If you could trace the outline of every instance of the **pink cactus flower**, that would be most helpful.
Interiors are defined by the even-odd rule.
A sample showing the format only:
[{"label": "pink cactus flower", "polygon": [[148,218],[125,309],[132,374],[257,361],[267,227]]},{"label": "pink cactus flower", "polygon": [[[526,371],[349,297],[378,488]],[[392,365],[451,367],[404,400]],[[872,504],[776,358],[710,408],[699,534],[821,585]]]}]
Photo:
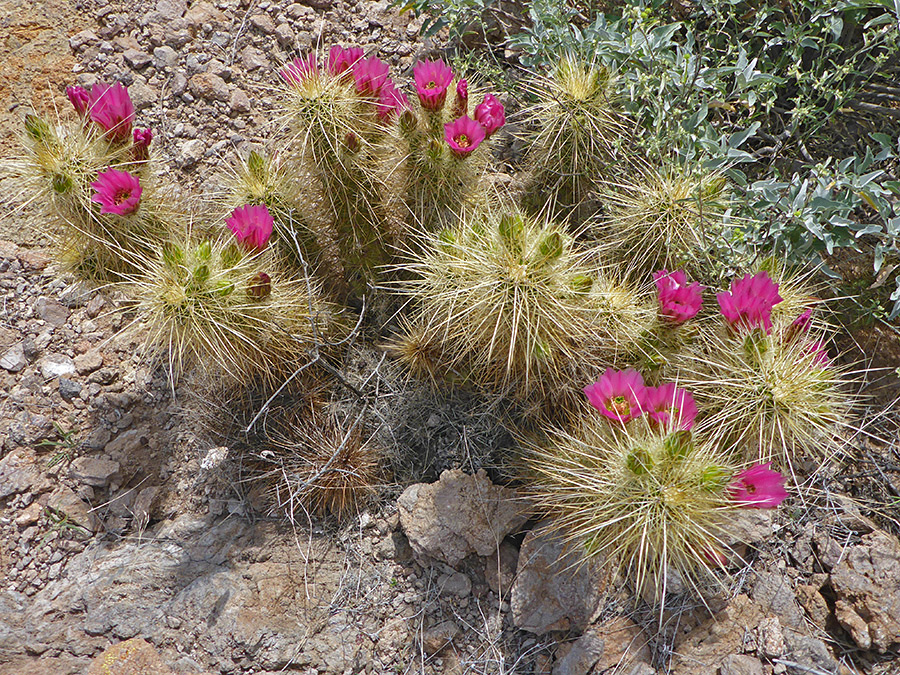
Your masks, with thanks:
[{"label": "pink cactus flower", "polygon": [[250,251],[260,251],[265,248],[273,231],[274,220],[265,205],[254,206],[250,204],[234,209],[230,218],[226,220],[226,224],[241,244]]},{"label": "pink cactus flower", "polygon": [[381,91],[388,81],[388,76],[389,68],[387,64],[376,57],[371,57],[367,59],[362,59],[355,62],[352,67],[356,88],[359,93],[363,95],[378,98]]},{"label": "pink cactus flower", "polygon": [[316,57],[315,53],[311,52],[305,59],[298,57],[286,65],[278,71],[279,76],[290,86],[297,87],[307,80],[315,76],[318,72]]},{"label": "pink cactus flower", "polygon": [[149,158],[149,148],[153,135],[151,129],[139,129],[135,128],[133,132],[132,159],[137,162],[146,162]]},{"label": "pink cactus flower", "polygon": [[91,100],[91,95],[87,90],[80,86],[71,86],[66,88],[66,94],[77,113],[83,117],[87,115]]},{"label": "pink cactus flower", "polygon": [[453,122],[445,124],[445,139],[454,155],[461,158],[468,156],[485,138],[485,131],[482,126],[467,116],[463,116]]},{"label": "pink cactus flower", "polygon": [[771,462],[755,465],[738,473],[728,488],[729,496],[743,508],[754,508],[761,509],[778,507],[789,495],[784,487],[785,477],[781,474],[770,469]]},{"label": "pink cactus flower", "polygon": [[504,107],[496,97],[491,94],[487,94],[484,98],[483,102],[476,107],[475,112],[475,119],[485,130],[486,136],[489,137],[506,123]]},{"label": "pink cactus flower", "polygon": [[453,117],[457,118],[468,114],[468,83],[466,79],[460,79],[457,84],[456,89],[456,97],[452,109]]},{"label": "pink cactus flower", "polygon": [[141,198],[142,188],[138,177],[127,172],[109,168],[107,171],[98,173],[97,181],[90,184],[95,193],[90,200],[101,205],[101,214],[129,215],[137,210]]},{"label": "pink cactus flower", "polygon": [[766,334],[771,332],[771,314],[773,306],[783,300],[778,292],[778,285],[764,271],[754,275],[747,275],[740,279],[733,280],[729,292],[718,293],[716,297],[724,317],[733,328],[741,327],[747,329],[762,328]]},{"label": "pink cactus flower", "polygon": [[681,270],[670,272],[665,269],[652,273],[658,292],[658,301],[661,315],[671,323],[680,324],[696,316],[702,305],[702,286],[696,282],[688,284],[685,272]]},{"label": "pink cactus flower", "polygon": [[677,388],[674,383],[665,383],[658,387],[645,387],[641,401],[642,410],[648,415],[651,423],[664,427],[671,427],[672,429],[688,431],[693,427],[698,410],[692,394],[686,390]]},{"label": "pink cactus flower", "polygon": [[106,137],[110,140],[121,141],[131,138],[134,115],[134,108],[126,88],[120,83],[116,83],[111,86],[103,83],[97,83],[92,86],[89,113],[90,119],[104,129]]},{"label": "pink cactus flower", "polygon": [[405,110],[409,109],[409,102],[405,94],[401,91],[397,89],[392,81],[389,78],[387,82],[381,89],[377,106],[377,112],[379,117],[382,121],[386,121],[397,115],[401,114]]},{"label": "pink cactus flower", "polygon": [[328,57],[326,68],[332,75],[337,76],[353,68],[354,64],[363,59],[364,53],[362,49],[356,47],[346,48],[336,45],[331,47]]},{"label": "pink cactus flower", "polygon": [[620,371],[607,368],[599,380],[591,385],[586,386],[583,390],[591,405],[606,417],[625,423],[641,415],[643,411],[642,404],[645,388],[642,376],[636,371],[632,369]]},{"label": "pink cactus flower", "polygon": [[447,90],[453,79],[452,70],[439,58],[437,61],[421,61],[417,63],[413,70],[416,92],[423,108],[432,111],[440,110],[445,102]]}]

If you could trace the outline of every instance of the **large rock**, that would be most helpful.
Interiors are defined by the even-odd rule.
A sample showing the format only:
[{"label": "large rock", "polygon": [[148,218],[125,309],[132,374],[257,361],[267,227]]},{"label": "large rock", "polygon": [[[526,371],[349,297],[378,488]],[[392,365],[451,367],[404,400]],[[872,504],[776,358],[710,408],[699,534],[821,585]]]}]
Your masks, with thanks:
[{"label": "large rock", "polygon": [[89,486],[102,488],[107,486],[119,474],[120,464],[105,457],[82,456],[75,459],[70,466],[70,474],[72,478]]},{"label": "large rock", "polygon": [[514,490],[493,485],[482,469],[474,477],[459,470],[449,470],[442,473],[438,482],[431,484],[415,484],[406,489],[398,500],[400,523],[416,555],[429,557],[456,566],[469,554],[474,553],[480,556],[495,556],[500,543],[506,535],[517,530],[527,520],[526,507],[518,498]]},{"label": "large rock", "polygon": [[619,668],[617,672],[628,673],[639,663],[650,663],[652,656],[648,645],[649,640],[644,631],[631,620],[625,617],[616,616],[587,629],[583,635],[571,645],[569,649],[558,658],[552,669],[552,675],[582,675],[590,672],[601,673],[613,668]]},{"label": "large rock", "polygon": [[582,561],[576,550],[567,548],[561,537],[543,523],[527,534],[520,551],[515,582],[512,587],[510,601],[513,623],[519,628],[539,635],[551,631],[583,630],[593,619],[606,586],[608,573],[604,573],[598,563]]},{"label": "large rock", "polygon": [[30,450],[18,449],[10,452],[0,460],[0,499],[24,492],[40,492],[49,487],[49,482],[38,467],[33,454]]},{"label": "large rock", "polygon": [[[733,657],[746,651],[747,646],[755,641],[759,652],[783,652],[783,660],[790,663],[787,669],[791,675],[807,675],[812,672],[839,672],[839,665],[823,641],[791,628],[782,626],[777,619],[767,615],[769,611],[745,595],[737,595],[718,613],[691,631],[677,643],[670,670],[671,675],[722,675],[726,673],[740,673],[740,668],[749,668],[752,674],[755,664]],[[752,640],[754,628],[757,634]]]},{"label": "large rock", "polygon": [[882,531],[876,531],[862,537],[860,543],[847,548],[841,561],[831,570],[831,585],[836,594],[835,613],[838,620],[861,649],[874,649],[883,654],[900,642],[900,546],[897,539]]}]

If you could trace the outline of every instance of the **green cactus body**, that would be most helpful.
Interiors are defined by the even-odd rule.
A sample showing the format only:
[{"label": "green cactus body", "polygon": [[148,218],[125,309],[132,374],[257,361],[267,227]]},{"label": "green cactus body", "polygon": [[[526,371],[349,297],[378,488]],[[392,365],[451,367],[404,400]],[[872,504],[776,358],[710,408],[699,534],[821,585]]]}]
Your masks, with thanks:
[{"label": "green cactus body", "polygon": [[415,301],[413,324],[441,342],[438,352],[447,370],[468,374],[475,383],[491,387],[511,387],[516,397],[541,397],[551,393],[558,398],[567,390],[578,394],[577,374],[605,365],[634,348],[633,336],[653,321],[653,313],[635,293],[608,280],[584,256],[573,249],[572,238],[556,226],[498,208],[470,214],[458,226],[435,233],[428,241],[424,255],[403,268],[413,279],[403,284],[403,292]]},{"label": "green cactus body", "polygon": [[540,212],[549,204],[553,213],[563,217],[575,212],[577,222],[584,220],[580,208],[599,181],[612,178],[619,163],[619,145],[627,135],[623,116],[616,106],[608,71],[602,65],[583,62],[573,57],[565,57],[549,77],[536,80],[528,89],[538,101],[526,111],[528,124],[533,129],[528,156],[531,177],[525,195],[525,204],[530,211]]},{"label": "green cactus body", "polygon": [[[23,142],[25,153],[12,167],[14,175],[23,181],[23,194],[35,195],[34,203],[43,206],[54,241],[54,256],[64,269],[83,279],[104,283],[121,280],[123,276],[134,272],[141,259],[148,257],[170,227],[173,217],[153,178],[147,162],[134,163],[132,156],[132,141],[111,143],[93,126],[81,122],[50,124],[35,116],[28,116]],[[143,191],[139,209],[127,216],[100,213],[98,205],[91,200],[95,193],[90,184],[98,179],[98,173],[111,168],[127,171],[139,177]]]},{"label": "green cactus body", "polygon": [[143,270],[129,279],[131,292],[137,301],[137,309],[148,329],[147,348],[152,361],[166,365],[174,382],[187,370],[200,369],[208,374],[225,375],[239,382],[275,382],[290,373],[306,356],[306,349],[314,339],[312,318],[314,314],[319,340],[342,331],[336,310],[320,299],[316,287],[286,270],[272,248],[253,254],[240,253],[230,237],[199,242],[189,237],[161,245],[156,258],[148,262]]},{"label": "green cactus body", "polygon": [[639,417],[626,426],[614,425],[591,410],[572,433],[550,428],[543,443],[526,447],[523,461],[524,479],[537,506],[549,513],[570,541],[581,544],[589,557],[599,557],[618,567],[640,596],[660,602],[670,588],[668,577],[672,572],[695,588],[713,577],[723,552],[727,551],[728,518],[735,508],[726,491],[727,481],[734,472],[726,456],[715,445],[682,430],[663,435]]},{"label": "green cactus body", "polygon": [[842,432],[849,428],[850,400],[840,371],[817,350],[828,341],[828,332],[819,326],[799,335],[791,331],[791,321],[773,315],[773,328],[767,336],[759,328],[748,334],[745,330],[706,329],[700,337],[701,351],[693,358],[686,358],[680,364],[685,385],[692,388],[699,404],[710,411],[701,424],[702,431],[715,436],[723,446],[732,447],[737,454],[754,461],[775,461],[779,467],[788,467],[797,456],[830,456],[840,452],[843,445]]}]

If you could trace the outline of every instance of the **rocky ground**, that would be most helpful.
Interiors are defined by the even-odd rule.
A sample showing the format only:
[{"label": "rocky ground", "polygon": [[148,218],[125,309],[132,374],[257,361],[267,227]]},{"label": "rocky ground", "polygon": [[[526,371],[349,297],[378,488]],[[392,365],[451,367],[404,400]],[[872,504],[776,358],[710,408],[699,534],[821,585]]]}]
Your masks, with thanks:
[{"label": "rocky ground", "polygon": [[[0,223],[0,443],[0,674],[136,673],[583,673],[748,675],[900,672],[900,545],[895,537],[900,467],[889,399],[876,399],[864,416],[868,429],[894,442],[856,440],[854,469],[823,476],[791,508],[745,518],[735,536],[752,545],[732,587],[704,607],[689,599],[660,618],[596,569],[580,565],[527,514],[511,488],[494,485],[476,461],[444,460],[432,467],[463,466],[443,473],[437,482],[388,487],[385,498],[343,524],[269,516],[240,478],[238,458],[210,443],[183,409],[184,392],[171,392],[161,374],[146,369],[124,298],[60,278],[49,261],[46,234],[24,209],[6,211]],[[0,147],[5,155],[15,152],[15,135],[26,110],[66,110],[63,85],[117,79],[129,85],[139,125],[154,128],[154,146],[184,194],[213,194],[232,159],[265,139],[276,120],[273,67],[310,45],[355,44],[382,57],[399,73],[436,47],[419,38],[420,21],[381,2],[312,0],[297,3],[187,0],[36,0],[26,5],[0,0],[3,58],[0,62]],[[449,444],[470,428],[435,408],[421,427]],[[887,506],[861,509],[847,494]],[[3,184],[4,196],[15,203],[15,186]]]}]

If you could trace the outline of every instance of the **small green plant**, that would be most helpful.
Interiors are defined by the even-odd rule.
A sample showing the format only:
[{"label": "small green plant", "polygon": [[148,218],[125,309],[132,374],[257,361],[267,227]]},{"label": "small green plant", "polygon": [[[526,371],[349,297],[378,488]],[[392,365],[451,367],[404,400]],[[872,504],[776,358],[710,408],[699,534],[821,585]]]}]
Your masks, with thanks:
[{"label": "small green plant", "polygon": [[80,445],[80,441],[77,438],[76,430],[66,430],[57,422],[53,420],[53,426],[58,438],[53,440],[49,439],[45,439],[38,443],[38,447],[50,448],[54,451],[52,456],[47,461],[47,467],[51,468],[59,464],[71,462]]}]

